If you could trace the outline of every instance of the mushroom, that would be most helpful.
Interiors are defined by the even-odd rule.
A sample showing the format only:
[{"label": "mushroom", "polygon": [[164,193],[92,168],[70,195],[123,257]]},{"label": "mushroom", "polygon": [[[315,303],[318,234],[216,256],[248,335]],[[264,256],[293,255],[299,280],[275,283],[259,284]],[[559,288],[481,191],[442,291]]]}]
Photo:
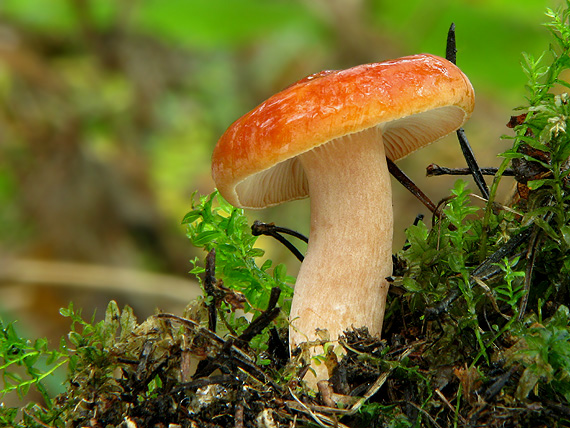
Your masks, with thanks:
[{"label": "mushroom", "polygon": [[[474,92],[469,80],[454,64],[437,56],[422,54],[383,62],[363,65],[341,71],[326,71],[306,77],[273,96],[232,124],[220,138],[213,153],[212,174],[220,194],[235,207],[258,209],[309,196],[311,211],[309,245],[296,282],[290,316],[290,350],[305,342],[319,340],[318,330],[327,330],[329,339],[334,342],[345,330],[366,326],[371,334],[380,337],[383,322],[388,285],[386,278],[392,274],[393,215],[390,178],[385,157],[397,160],[459,128],[470,116],[474,106]],[[317,381],[329,378],[324,364],[312,364],[317,378],[304,378],[314,387]],[[312,354],[323,352],[318,347]]]}]

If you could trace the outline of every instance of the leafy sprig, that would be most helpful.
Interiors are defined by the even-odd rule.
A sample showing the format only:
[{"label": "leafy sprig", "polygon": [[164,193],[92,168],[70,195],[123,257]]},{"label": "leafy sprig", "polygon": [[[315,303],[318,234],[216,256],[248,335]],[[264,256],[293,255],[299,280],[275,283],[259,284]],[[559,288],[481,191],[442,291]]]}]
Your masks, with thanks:
[{"label": "leafy sprig", "polygon": [[[0,392],[0,399],[12,393],[17,393],[22,400],[33,387],[41,394],[44,402],[42,406],[31,403],[19,409],[0,406],[0,426],[21,427],[43,427],[47,426],[64,427],[69,414],[83,399],[96,391],[101,393],[116,385],[114,374],[116,364],[109,353],[117,342],[128,341],[136,326],[136,321],[131,309],[127,307],[121,313],[115,301],[110,301],[103,320],[95,323],[94,317],[89,321],[84,320],[80,311],[76,310],[72,304],[60,310],[61,314],[71,320],[71,327],[67,339],[62,338],[57,349],[51,349],[47,340],[42,338],[32,341],[23,337],[17,332],[14,323],[3,323],[0,319],[0,374],[2,378],[2,388]],[[58,374],[65,380],[67,391],[63,400],[57,400],[44,384],[47,378]],[[58,368],[66,366],[67,373],[58,372]]]},{"label": "leafy sprig", "polygon": [[[233,207],[215,191],[209,196],[193,197],[192,210],[183,218],[183,224],[187,225],[188,230],[187,234],[193,244],[208,252],[212,249],[216,249],[216,274],[218,278],[223,280],[225,285],[244,294],[247,300],[246,311],[251,312],[256,315],[267,306],[271,289],[276,286],[282,289],[279,304],[288,313],[294,278],[287,275],[285,266],[281,264],[274,266],[271,260],[265,260],[260,266],[256,261],[265,254],[262,249],[255,247],[257,237],[252,235],[248,220],[243,210]],[[191,272],[199,276],[204,272],[204,268],[195,260],[195,267]]]},{"label": "leafy sprig", "polygon": [[536,316],[528,319],[528,327],[515,336],[519,339],[516,344],[504,353],[512,364],[520,362],[525,368],[517,384],[516,395],[517,399],[524,400],[541,383],[551,386],[544,393],[562,394],[569,403],[570,400],[570,311],[566,306],[561,305],[551,318],[541,322]]},{"label": "leafy sprig", "polygon": [[[553,94],[549,91],[557,84],[570,88],[570,86],[567,82],[560,78],[560,74],[566,69],[570,68],[570,58],[568,55],[570,51],[570,33],[569,29],[570,19],[570,14],[567,1],[566,7],[555,10],[548,8],[546,14],[551,20],[544,25],[548,28],[557,44],[551,44],[548,50],[543,53],[537,58],[528,53],[523,53],[522,68],[527,77],[528,82],[525,87],[528,92],[527,99],[531,107],[539,105],[553,98]],[[548,56],[550,60],[548,64],[543,64]]]},{"label": "leafy sprig", "polygon": [[521,257],[517,256],[510,261],[506,256],[501,263],[496,263],[495,266],[498,266],[504,274],[503,281],[498,285],[493,288],[495,292],[498,300],[502,301],[509,305],[511,309],[516,315],[518,312],[517,305],[519,301],[525,294],[524,286],[517,279],[525,277],[525,272],[521,271],[516,271],[513,269],[518,263]]},{"label": "leafy sprig", "polygon": [[51,407],[51,398],[44,384],[45,379],[55,373],[57,369],[68,362],[68,356],[64,344],[57,350],[49,349],[48,341],[44,338],[37,339],[33,341],[23,338],[17,333],[14,323],[5,323],[0,319],[0,372],[2,379],[2,387],[0,391],[0,399],[12,392],[16,392],[20,398],[26,395],[31,387],[35,387],[42,396],[48,407]]}]

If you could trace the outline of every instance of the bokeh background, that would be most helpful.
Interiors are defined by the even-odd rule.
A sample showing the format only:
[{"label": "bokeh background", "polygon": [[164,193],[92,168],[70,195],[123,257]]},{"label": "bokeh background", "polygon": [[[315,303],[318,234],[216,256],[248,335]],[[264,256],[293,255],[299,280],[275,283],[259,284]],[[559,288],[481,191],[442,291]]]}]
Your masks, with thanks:
[{"label": "bokeh background", "polygon": [[[111,298],[132,306],[141,319],[157,309],[178,312],[200,289],[189,273],[191,259],[205,256],[190,245],[180,224],[194,192],[207,195],[215,188],[209,173],[210,155],[218,137],[237,118],[274,93],[306,75],[325,69],[341,68],[422,52],[444,55],[447,30],[453,21],[457,26],[458,64],[471,79],[477,94],[477,106],[472,119],[465,127],[479,162],[486,167],[499,165],[497,154],[507,149],[510,141],[500,140],[513,109],[523,104],[525,78],[520,68],[521,50],[537,55],[547,48],[550,38],[544,26],[546,7],[557,7],[559,1],[533,0],[193,0],[0,0],[0,316],[6,320],[18,319],[19,331],[31,337],[47,336],[54,340],[67,332],[67,322],[57,312],[71,300],[89,316],[97,309],[100,315]],[[432,162],[451,167],[465,166],[455,137],[448,137],[398,164],[435,202],[447,195],[454,178],[425,178],[425,167]],[[299,201],[268,210],[248,213],[252,219],[260,219],[308,233],[308,202]],[[419,213],[428,214],[421,204],[395,182],[394,207],[396,214],[395,249],[404,243],[404,230]],[[300,265],[281,246],[263,237],[258,241],[272,259],[285,262],[293,275]]]}]

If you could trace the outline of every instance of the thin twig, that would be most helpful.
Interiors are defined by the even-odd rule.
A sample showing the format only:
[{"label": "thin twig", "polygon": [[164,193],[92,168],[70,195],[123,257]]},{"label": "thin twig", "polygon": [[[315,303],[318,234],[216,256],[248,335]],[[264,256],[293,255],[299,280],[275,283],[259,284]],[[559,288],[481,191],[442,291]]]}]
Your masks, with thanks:
[{"label": "thin twig", "polygon": [[457,51],[456,47],[455,28],[455,24],[451,23],[447,36],[446,51],[446,59],[456,65],[456,55]]},{"label": "thin twig", "polygon": [[519,305],[519,309],[518,320],[521,321],[524,317],[528,301],[528,296],[529,296],[532,278],[536,257],[538,253],[537,251],[538,245],[542,236],[540,228],[535,228],[530,239],[526,256],[527,262],[525,271],[524,286],[524,294],[521,299]]},{"label": "thin twig", "polygon": [[299,261],[303,262],[304,257],[300,251],[290,242],[278,233],[284,233],[295,237],[307,243],[309,238],[293,230],[277,226],[272,223],[264,223],[256,219],[251,227],[252,233],[255,236],[263,235],[270,236],[277,240],[293,253],[293,254]]},{"label": "thin twig", "polygon": [[483,175],[472,150],[463,128],[461,128],[456,131],[459,140],[460,146],[469,169],[474,180],[482,195],[485,199],[489,199],[489,190],[487,185],[484,180]]},{"label": "thin twig", "polygon": [[222,345],[226,342],[214,332],[201,326],[196,321],[176,315],[172,314],[164,313],[160,313],[155,315],[155,317],[161,319],[165,319],[178,322],[183,325],[199,334],[203,334],[205,336],[210,340]]},{"label": "thin twig", "polygon": [[[501,269],[494,265],[500,262],[503,258],[511,256],[518,246],[528,239],[533,229],[533,225],[513,236],[512,238],[488,257],[471,272],[470,284],[474,286],[477,278],[485,280],[497,273]],[[445,298],[434,307],[427,307],[424,312],[427,320],[429,321],[438,319],[448,309],[449,305],[462,295],[458,289],[452,289]]]},{"label": "thin twig", "polygon": [[[258,234],[259,233],[265,234],[265,230],[270,233],[273,232],[282,233],[290,235],[303,241],[308,244],[308,238],[304,235],[294,230],[274,225],[273,223],[264,223],[256,220],[251,228],[255,227]],[[256,231],[252,234],[256,235]]]},{"label": "thin twig", "polygon": [[[416,226],[420,223],[419,222],[423,220],[424,216],[423,214],[418,214],[414,220],[413,225]],[[404,251],[411,247],[411,244],[407,238],[402,249]]]},{"label": "thin twig", "polygon": [[[520,212],[519,212],[512,208],[494,201],[493,206],[493,207],[497,209],[507,211],[515,215],[522,217],[524,215]],[[469,196],[479,200],[487,204],[488,200],[487,200],[480,196],[476,194],[470,192]]]},{"label": "thin twig", "polygon": [[437,211],[436,206],[430,199],[400,168],[396,166],[394,162],[388,158],[386,158],[389,172],[408,190],[425,206],[435,215],[439,218],[442,214]]},{"label": "thin twig", "polygon": [[[445,167],[432,163],[426,167],[426,176],[428,177],[446,175],[456,175],[460,176],[472,174],[469,168],[453,168]],[[499,168],[493,167],[484,167],[480,168],[482,175],[490,175],[494,176],[497,172]],[[506,169],[503,174],[505,176],[514,176],[514,171],[511,169]]]},{"label": "thin twig", "polygon": [[185,390],[193,390],[205,387],[211,385],[223,385],[227,387],[229,385],[233,385],[242,383],[242,381],[237,377],[233,375],[216,375],[208,377],[201,378],[180,384],[172,390],[172,394],[176,394]]},{"label": "thin twig", "polygon": [[[455,414],[456,414],[456,410],[447,399],[439,389],[440,388],[436,388],[435,391],[436,393],[447,407]],[[468,421],[464,419],[461,415],[457,413],[457,415],[461,422],[463,426],[468,426]]]},{"label": "thin twig", "polygon": [[240,340],[248,342],[257,335],[271,323],[280,313],[280,308],[276,306],[281,292],[280,287],[272,287],[271,293],[267,309],[263,312],[254,320],[250,324],[238,338]]},{"label": "thin twig", "polygon": [[[289,387],[289,393],[294,399],[302,408],[298,410],[302,410],[306,413],[320,426],[326,428],[329,426],[333,426],[331,423],[335,423],[334,427],[335,426],[339,426],[346,427],[345,425],[341,424],[336,421],[333,421],[329,418],[323,415],[318,415],[313,412],[310,408],[297,398],[293,391]],[[330,425],[325,425],[322,420],[324,420]]]},{"label": "thin twig", "polygon": [[235,339],[231,338],[226,341],[215,333],[201,326],[195,321],[172,314],[164,314],[155,315],[156,318],[172,320],[182,324],[194,331],[198,334],[202,334],[212,341],[221,345],[221,349],[214,358],[209,357],[211,360],[208,369],[204,369],[200,376],[196,375],[196,377],[207,376],[211,374],[225,360],[229,359],[240,369],[247,374],[261,383],[268,383],[279,392],[283,389],[266,375],[252,360],[250,356],[245,353],[235,345]]},{"label": "thin twig", "polygon": [[24,408],[23,412],[27,417],[31,418],[34,422],[43,427],[48,428],[52,428],[52,425],[48,425],[41,421],[28,410]]},{"label": "thin twig", "polygon": [[461,294],[459,289],[455,288],[450,291],[445,298],[441,301],[435,306],[426,308],[424,312],[426,321],[431,321],[438,320],[443,313],[447,312],[449,307]]},{"label": "thin twig", "polygon": [[502,246],[482,262],[471,274],[472,277],[481,277],[486,274],[487,271],[494,269],[494,264],[500,262],[505,257],[512,255],[515,249],[527,239],[528,239],[531,233],[534,228],[531,226],[520,232],[514,236]]},{"label": "thin twig", "polygon": [[[485,199],[489,199],[489,190],[485,182],[480,168],[479,167],[463,128],[459,128],[456,132],[459,140],[460,146],[472,176],[482,195]],[[456,44],[455,24],[452,23],[448,32],[446,44],[446,59],[456,65],[456,52],[457,54]]]},{"label": "thin twig", "polygon": [[215,285],[216,281],[215,274],[215,266],[216,254],[215,249],[212,249],[206,257],[205,269],[204,288],[207,295],[211,298],[210,302],[206,304],[208,311],[208,328],[215,333],[216,329],[217,314],[216,313],[217,300],[215,290]]},{"label": "thin twig", "polygon": [[236,401],[234,417],[235,422],[234,423],[234,428],[244,428],[244,396],[243,398],[244,387],[243,383],[238,386],[236,394]]},{"label": "thin twig", "polygon": [[405,401],[405,404],[410,405],[414,407],[428,418],[433,425],[438,428],[442,428],[430,414],[424,409],[415,403],[410,401]]}]

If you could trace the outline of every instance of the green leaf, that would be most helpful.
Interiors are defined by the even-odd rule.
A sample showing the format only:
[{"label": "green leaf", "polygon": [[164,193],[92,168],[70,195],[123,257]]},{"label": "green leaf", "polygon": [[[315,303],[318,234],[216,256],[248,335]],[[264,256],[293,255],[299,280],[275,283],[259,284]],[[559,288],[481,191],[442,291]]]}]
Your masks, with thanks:
[{"label": "green leaf", "polygon": [[260,268],[263,271],[267,271],[272,265],[272,261],[268,259],[267,261],[266,259]]},{"label": "green leaf", "polygon": [[536,190],[546,184],[551,184],[555,180],[549,179],[541,179],[537,180],[534,180],[528,181],[527,186],[532,190]]},{"label": "green leaf", "polygon": [[250,257],[254,258],[258,257],[262,257],[265,253],[265,252],[263,249],[259,248],[253,248],[249,250],[248,249],[247,256]]},{"label": "green leaf", "polygon": [[197,276],[198,276],[204,273],[205,272],[205,268],[200,266],[195,266],[194,268],[189,271],[189,273],[193,274]]},{"label": "green leaf", "polygon": [[463,257],[458,253],[454,253],[456,254],[451,254],[449,258],[448,257],[448,262],[450,269],[454,272],[461,273],[465,272],[465,263]]},{"label": "green leaf", "polygon": [[273,273],[273,275],[276,281],[279,282],[283,282],[285,281],[286,273],[286,268],[284,264],[279,264],[274,268]]},{"label": "green leaf", "polygon": [[551,225],[541,217],[534,217],[533,219],[535,223],[547,233],[551,239],[558,243],[560,243],[560,241],[557,233]]},{"label": "green leaf", "polygon": [[82,342],[82,336],[78,333],[73,331],[68,334],[68,338],[72,344],[76,347],[77,347],[81,346]]},{"label": "green leaf", "polygon": [[192,239],[193,244],[197,246],[204,246],[209,243],[211,242],[220,236],[220,232],[216,230],[212,230],[214,231],[205,231],[199,234]]},{"label": "green leaf", "polygon": [[200,218],[201,218],[202,214],[201,210],[192,210],[185,215],[182,221],[182,224],[189,224],[193,223]]},{"label": "green leaf", "polygon": [[567,246],[570,247],[570,225],[565,225],[560,228],[560,229],[563,239]]},{"label": "green leaf", "polygon": [[404,277],[402,281],[403,286],[407,291],[415,293],[419,293],[424,291],[424,289],[415,279],[408,277]]}]

